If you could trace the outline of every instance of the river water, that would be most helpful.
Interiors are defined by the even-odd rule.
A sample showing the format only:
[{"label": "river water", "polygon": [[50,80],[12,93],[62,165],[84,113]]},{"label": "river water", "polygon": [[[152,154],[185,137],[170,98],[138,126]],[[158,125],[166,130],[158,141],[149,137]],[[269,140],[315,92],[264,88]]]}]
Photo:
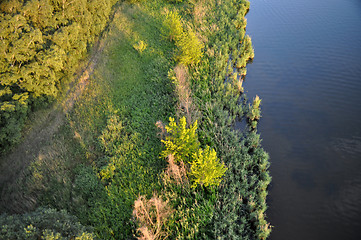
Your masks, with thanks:
[{"label": "river water", "polygon": [[247,32],[252,38],[255,50],[255,58],[252,64],[248,64],[248,72],[244,85],[249,97],[254,97],[257,93],[262,99],[262,117],[259,127],[264,147],[271,157],[270,171],[273,179],[269,191],[267,217],[274,227],[270,240],[319,240],[324,239],[333,240],[361,240],[361,0],[251,0],[251,9],[247,16],[248,21]]}]

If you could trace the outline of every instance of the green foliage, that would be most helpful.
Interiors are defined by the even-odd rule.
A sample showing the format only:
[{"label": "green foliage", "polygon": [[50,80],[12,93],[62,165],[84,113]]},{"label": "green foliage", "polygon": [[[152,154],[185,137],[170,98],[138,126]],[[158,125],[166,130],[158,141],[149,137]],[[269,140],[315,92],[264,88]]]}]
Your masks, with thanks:
[{"label": "green foliage", "polygon": [[[187,129],[186,118],[182,117],[177,125],[174,118],[170,118],[170,123],[166,127],[167,133],[166,140],[162,140],[166,148],[161,154],[163,157],[168,156],[174,156],[174,158],[179,165],[173,162],[173,158],[169,157],[169,165],[163,177],[164,185],[163,195],[170,203],[174,210],[167,224],[167,232],[171,239],[207,239],[209,234],[208,224],[210,224],[213,215],[215,198],[214,191],[221,181],[221,178],[226,170],[223,164],[219,162],[214,149],[210,150],[209,146],[203,151],[199,146],[198,137],[196,133],[197,127],[197,121]],[[190,174],[193,184],[191,188],[187,179],[187,169],[190,169]],[[197,184],[206,188],[196,188]],[[177,175],[172,177],[172,174]]]},{"label": "green foliage", "polygon": [[20,1],[9,0],[1,2],[0,7],[3,11],[0,15],[0,40],[0,76],[1,80],[0,91],[12,90],[9,94],[12,100],[6,99],[0,93],[1,114],[6,116],[1,116],[0,145],[1,151],[17,142],[24,122],[27,116],[27,105],[22,102],[24,98],[18,96],[29,96],[34,104],[45,96],[55,98],[58,94],[62,84],[74,73],[78,63],[86,54],[88,46],[92,45],[96,37],[103,31],[111,13],[111,7],[115,4],[115,0],[98,1],[94,0],[89,1],[85,0],[73,1],[68,0],[60,1],[38,0]]},{"label": "green foliage", "polygon": [[28,93],[17,94],[13,94],[9,88],[5,88],[0,91],[0,153],[4,152],[6,148],[18,142],[21,136],[21,132],[22,126],[24,122],[28,112]]},{"label": "green foliage", "polygon": [[[202,56],[200,44],[195,32],[185,33],[182,20],[174,22],[179,29],[168,35],[178,48],[178,60],[197,67],[190,69],[195,103],[202,114],[199,118],[200,130],[197,137],[197,122],[187,128],[185,118],[178,123],[172,118],[168,127],[169,135],[164,142],[166,147],[161,156],[173,155],[191,165],[195,158],[203,164],[194,164],[200,184],[204,182],[203,173],[209,170],[205,160],[213,159],[213,164],[217,165],[215,150],[229,169],[217,166],[225,172],[223,183],[216,189],[193,188],[188,183],[164,185],[164,193],[175,211],[167,224],[169,239],[266,239],[270,231],[269,225],[265,219],[267,188],[270,181],[268,156],[261,147],[260,138],[256,130],[241,132],[232,130],[235,119],[245,118],[248,111],[248,102],[245,95],[241,97],[235,82],[225,83],[226,74],[233,74],[234,67],[239,66],[237,74],[245,73],[245,65],[253,56],[253,50],[249,36],[245,37],[245,14],[249,6],[249,1],[232,0],[223,2],[211,1],[209,13],[204,21],[207,30],[206,56]],[[162,19],[159,15],[164,2],[151,1],[143,3],[147,8],[140,6],[129,7],[126,3],[119,13],[124,20],[112,48],[105,47],[109,57],[96,78],[108,90],[101,93],[110,99],[105,102],[118,110],[109,114],[102,109],[95,113],[88,109],[97,105],[98,98],[90,99],[91,104],[79,104],[78,108],[86,109],[78,117],[80,131],[90,123],[95,124],[88,129],[91,140],[87,140],[87,149],[99,148],[99,152],[87,155],[94,165],[96,173],[90,168],[81,168],[75,178],[74,189],[77,194],[73,199],[85,207],[75,213],[85,222],[91,224],[99,239],[131,239],[135,233],[135,225],[132,219],[132,205],[139,194],[150,196],[153,191],[161,188],[158,177],[165,166],[159,157],[162,147],[156,136],[155,122],[174,114],[171,85],[166,76],[172,62],[170,54],[171,45],[159,38]],[[105,1],[63,1],[68,4],[64,9],[61,1],[52,1],[53,7],[43,11],[53,11],[57,18],[48,17],[43,22],[37,19],[39,11],[29,15],[19,14],[22,4],[6,10],[11,16],[20,15],[18,21],[25,33],[37,40],[29,45],[29,54],[33,52],[49,70],[36,75],[34,71],[38,66],[34,64],[28,74],[33,78],[49,79],[49,85],[58,88],[59,82],[52,85],[53,75],[58,79],[72,72],[78,58],[93,40],[93,34],[101,29],[103,25],[93,23],[83,4],[90,4],[89,11],[96,12],[103,17],[98,18],[99,23],[105,18],[101,9],[111,5],[103,5]],[[48,227],[43,228],[36,224],[24,221],[26,225],[15,225],[24,240],[26,234],[40,238],[42,234],[54,239],[59,234],[65,236],[62,231]],[[26,58],[27,54],[24,49],[15,60],[10,53],[0,61],[0,66],[10,71],[24,67],[28,62],[18,63]],[[149,51],[142,55],[133,50],[134,39],[128,39],[133,31],[147,42]],[[11,90],[19,95],[28,91],[17,87],[17,80],[10,73],[7,79]],[[49,59],[41,54],[51,50],[56,54]],[[200,153],[200,143],[212,146]],[[87,20],[92,24],[89,31],[82,31],[82,26],[88,26]],[[103,120],[83,123],[87,118],[99,118]],[[33,26],[40,27],[42,35],[32,30]],[[84,43],[83,33],[88,34],[89,42]],[[79,232],[71,237],[88,236]],[[166,29],[173,30],[171,20]],[[14,41],[26,35],[21,33]],[[182,17],[192,21],[187,14]],[[26,1],[30,8],[33,1]],[[30,76],[26,83],[32,84]],[[43,45],[50,46],[42,51]],[[188,49],[199,49],[192,52]],[[5,109],[14,109],[10,106]]]},{"label": "green foliage", "polygon": [[141,40],[139,41],[135,44],[133,46],[135,50],[137,50],[141,55],[142,53],[145,49],[146,49],[147,45],[144,41]]},{"label": "green foliage", "polygon": [[[215,202],[212,220],[207,226],[212,232],[207,235],[209,239],[265,239],[269,236],[271,229],[265,217],[267,189],[271,179],[268,171],[269,165],[268,156],[262,148],[260,138],[255,129],[246,129],[242,132],[233,130],[234,122],[238,119],[248,119],[249,110],[249,102],[245,94],[238,91],[242,86],[230,76],[243,76],[246,72],[245,67],[248,61],[254,57],[253,49],[250,37],[245,35],[245,21],[244,17],[249,7],[249,2],[244,0],[240,1],[232,0],[220,3],[215,1],[211,6],[210,13],[206,22],[206,27],[217,29],[217,31],[211,31],[205,36],[208,40],[205,51],[207,55],[203,57],[200,63],[193,71],[192,81],[194,92],[194,101],[202,115],[200,120],[199,139],[202,144],[209,145],[216,150],[228,168],[224,175],[224,179],[218,190],[217,198]],[[253,102],[254,114],[254,120],[259,116],[259,111],[260,100]]]},{"label": "green foliage", "polygon": [[215,193],[206,191],[200,188],[194,189],[187,183],[179,184],[167,183],[164,190],[164,195],[168,200],[174,210],[167,223],[167,231],[170,239],[209,239],[210,229],[208,228],[213,216],[216,197]]},{"label": "green foliage", "polygon": [[250,104],[249,107],[249,111],[247,115],[247,116],[252,128],[256,128],[257,124],[257,122],[260,118],[261,117],[260,112],[261,112],[260,108],[261,100],[257,94],[255,98],[254,98],[252,106]]},{"label": "green foliage", "polygon": [[185,65],[192,65],[197,64],[200,62],[201,58],[203,55],[202,51],[203,45],[197,37],[193,30],[189,28],[188,31],[183,33],[178,41],[176,41],[176,45],[178,48],[179,53],[176,57],[177,60],[181,63]]},{"label": "green foliage", "polygon": [[218,186],[222,180],[222,178],[227,169],[222,163],[220,163],[218,158],[214,149],[210,149],[208,145],[205,150],[200,149],[193,154],[193,161],[191,164],[190,175],[194,182],[192,186],[194,189],[198,185],[209,187],[218,187]]},{"label": "green foliage", "polygon": [[170,11],[166,16],[163,22],[163,35],[167,38],[174,41],[177,48],[178,53],[176,54],[175,59],[184,65],[198,64],[203,54],[201,49],[204,47],[201,41],[197,37],[194,31],[190,27],[186,30],[184,29],[181,17],[177,11]]},{"label": "green foliage", "polygon": [[5,240],[24,239],[35,239],[33,240],[42,239],[52,240],[59,239],[88,239],[90,240],[94,238],[93,234],[89,232],[90,228],[85,227],[79,223],[76,217],[69,215],[65,210],[59,211],[52,209],[40,208],[33,212],[20,215],[5,215],[7,214],[0,215],[0,238]]},{"label": "green foliage", "polygon": [[82,233],[82,234],[77,236],[76,238],[75,236],[75,240],[92,240],[94,239],[94,235],[90,233]]},{"label": "green foliage", "polygon": [[59,240],[61,239],[61,235],[59,233],[55,233],[55,235],[53,231],[46,229],[48,230],[43,231],[43,236],[42,234],[41,239],[48,240]]},{"label": "green foliage", "polygon": [[[76,131],[80,133],[82,139],[86,144],[87,157],[91,158],[95,173],[89,168],[85,170],[79,170],[76,180],[77,201],[83,207],[74,209],[84,222],[94,226],[94,231],[99,239],[132,239],[136,233],[136,226],[132,218],[132,208],[135,200],[141,195],[148,197],[155,191],[160,190],[159,176],[165,166],[165,161],[158,159],[162,148],[160,140],[156,138],[157,130],[155,123],[159,120],[164,121],[173,113],[172,86],[166,75],[172,61],[171,51],[173,47],[171,43],[160,38],[162,23],[162,16],[153,12],[141,5],[131,5],[127,3],[122,3],[119,8],[109,29],[111,33],[104,47],[104,52],[96,67],[93,82],[95,83],[75,106],[71,117],[77,126]],[[141,55],[132,46],[140,39],[149,45]],[[88,149],[94,148],[93,152]]]},{"label": "green foliage", "polygon": [[85,166],[81,165],[76,170],[76,176],[73,185],[74,189],[73,190],[74,206],[72,210],[73,212],[83,224],[94,225],[95,219],[93,219],[94,214],[91,210],[99,203],[103,202],[107,195],[97,175],[97,172],[89,166]]},{"label": "green foliage", "polygon": [[124,127],[118,116],[115,114],[113,114],[109,116],[106,127],[102,132],[101,136],[99,138],[100,143],[102,148],[107,155],[111,156],[115,155],[117,150],[119,146],[122,142],[126,141],[127,135],[125,131]]},{"label": "green foliage", "polygon": [[165,37],[173,41],[179,41],[184,31],[183,26],[183,24],[180,16],[177,11],[171,11],[167,13],[163,22],[163,25],[162,32],[164,36]]},{"label": "green foliage", "polygon": [[185,0],[167,0],[168,2],[173,3],[181,3]]},{"label": "green foliage", "polygon": [[176,161],[183,161],[189,163],[191,160],[194,153],[197,152],[200,145],[196,132],[197,128],[197,121],[192,124],[188,129],[185,117],[180,118],[178,126],[174,118],[169,117],[169,120],[170,122],[168,126],[166,126],[167,133],[170,134],[166,138],[166,140],[162,140],[165,146],[165,150],[162,151],[161,156],[166,157],[171,154],[174,156]]},{"label": "green foliage", "polygon": [[127,0],[127,2],[132,3],[130,4],[140,3],[144,0]]}]

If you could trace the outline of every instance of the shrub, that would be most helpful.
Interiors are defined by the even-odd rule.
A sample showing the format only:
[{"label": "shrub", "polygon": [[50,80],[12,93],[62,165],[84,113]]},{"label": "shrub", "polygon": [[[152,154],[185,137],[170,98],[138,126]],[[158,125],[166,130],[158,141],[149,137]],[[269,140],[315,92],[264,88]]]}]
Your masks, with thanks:
[{"label": "shrub", "polygon": [[197,125],[197,121],[193,122],[195,123],[188,128],[186,127],[186,118],[184,117],[181,118],[178,125],[175,121],[175,119],[170,117],[170,122],[168,126],[166,126],[167,133],[170,134],[166,138],[166,140],[161,140],[165,145],[166,149],[162,151],[161,156],[166,157],[171,154],[175,157],[176,162],[182,160],[188,164],[191,160],[192,156],[194,152],[198,151],[199,145],[198,137],[196,133]]},{"label": "shrub", "polygon": [[187,32],[184,30],[183,25],[181,18],[176,11],[170,11],[166,16],[165,20],[163,22],[163,35],[167,38],[175,42],[178,53],[174,58],[182,64],[185,65],[198,64],[202,56],[202,51],[203,45],[201,41],[197,37],[193,30],[190,27]]},{"label": "shrub", "polygon": [[169,233],[169,239],[211,239],[204,235],[212,229],[207,228],[212,218],[214,210],[214,206],[215,194],[208,194],[202,189],[191,189],[191,186],[185,182],[179,185],[175,183],[166,185],[164,193],[165,197],[169,199],[169,203],[174,210],[167,223],[167,233]]},{"label": "shrub", "polygon": [[200,149],[195,153],[193,155],[193,161],[191,164],[191,169],[190,176],[192,176],[193,183],[192,186],[194,188],[198,185],[209,187],[218,187],[221,181],[223,176],[227,169],[224,164],[220,163],[217,157],[215,150],[207,146],[205,150]]},{"label": "shrub", "polygon": [[118,147],[124,140],[124,139],[127,135],[124,128],[123,124],[120,120],[119,117],[115,114],[111,114],[108,119],[107,123],[107,127],[102,131],[102,135],[99,137],[99,141],[105,153],[109,156],[111,156],[115,154]]},{"label": "shrub", "polygon": [[176,60],[185,65],[187,65],[198,64],[203,54],[202,51],[203,45],[200,41],[195,34],[192,29],[189,29],[187,33],[185,32],[183,33],[178,41],[176,41],[176,45],[178,48],[178,55],[176,56]]},{"label": "shrub", "polygon": [[163,22],[163,26],[162,30],[164,37],[165,37],[173,41],[178,41],[181,37],[184,31],[183,28],[183,24],[181,18],[178,13],[177,11],[169,11],[171,12],[167,13],[165,18]]},{"label": "shrub", "polygon": [[167,0],[168,2],[173,3],[181,3],[185,0]]},{"label": "shrub", "polygon": [[13,94],[8,87],[4,89],[0,89],[0,154],[5,151],[9,147],[18,142],[21,136],[21,130],[28,112],[28,93],[18,94]]}]

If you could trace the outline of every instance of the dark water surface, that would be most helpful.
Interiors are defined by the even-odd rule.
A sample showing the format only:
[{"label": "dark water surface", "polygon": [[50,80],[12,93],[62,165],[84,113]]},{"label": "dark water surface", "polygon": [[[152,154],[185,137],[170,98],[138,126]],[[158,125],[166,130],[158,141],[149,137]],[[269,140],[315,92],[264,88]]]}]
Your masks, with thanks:
[{"label": "dark water surface", "polygon": [[273,178],[268,198],[269,208],[267,212],[268,219],[274,227],[270,240],[319,240],[323,239],[354,240],[361,240],[361,0],[251,0],[251,9],[247,16],[248,21],[247,32],[252,38],[255,50],[255,58],[253,63],[248,65],[248,74],[244,85],[249,97],[254,97],[257,93],[262,99],[262,118],[258,129],[262,135],[264,148],[271,154],[271,174]]}]

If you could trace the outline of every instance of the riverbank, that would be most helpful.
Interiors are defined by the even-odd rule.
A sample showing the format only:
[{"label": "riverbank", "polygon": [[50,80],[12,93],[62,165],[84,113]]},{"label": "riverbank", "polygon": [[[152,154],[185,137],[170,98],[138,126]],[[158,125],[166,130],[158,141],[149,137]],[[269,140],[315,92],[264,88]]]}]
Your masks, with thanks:
[{"label": "riverbank", "polygon": [[[122,3],[116,12],[103,51],[84,91],[77,99],[64,124],[57,133],[51,148],[35,158],[28,171],[28,182],[23,189],[36,196],[38,205],[66,210],[77,217],[82,224],[91,226],[95,234],[102,239],[128,239],[134,236],[142,236],[142,220],[133,215],[138,203],[165,202],[168,210],[159,227],[151,233],[157,236],[167,236],[173,239],[238,239],[246,237],[253,239],[266,239],[271,229],[265,218],[267,189],[270,179],[268,172],[268,156],[261,147],[256,128],[259,117],[259,104],[250,103],[243,92],[242,83],[247,61],[253,58],[253,51],[250,39],[245,33],[246,22],[244,18],[250,4],[246,1],[197,2],[171,3],[154,0],[136,4]],[[174,117],[179,124],[184,115],[188,121],[187,127],[195,126],[197,138],[193,141],[199,142],[200,150],[209,148],[215,150],[219,164],[224,164],[226,168],[222,181],[212,187],[195,183],[190,171],[193,165],[184,161],[184,171],[182,165],[173,165],[160,155],[164,149],[160,138],[172,133],[163,127],[169,123],[169,117]],[[170,166],[183,172],[181,179],[182,185],[164,179]],[[233,124],[238,118],[247,121],[250,125],[241,132],[233,129]],[[173,29],[168,27],[175,23],[181,30],[170,34]]]}]

